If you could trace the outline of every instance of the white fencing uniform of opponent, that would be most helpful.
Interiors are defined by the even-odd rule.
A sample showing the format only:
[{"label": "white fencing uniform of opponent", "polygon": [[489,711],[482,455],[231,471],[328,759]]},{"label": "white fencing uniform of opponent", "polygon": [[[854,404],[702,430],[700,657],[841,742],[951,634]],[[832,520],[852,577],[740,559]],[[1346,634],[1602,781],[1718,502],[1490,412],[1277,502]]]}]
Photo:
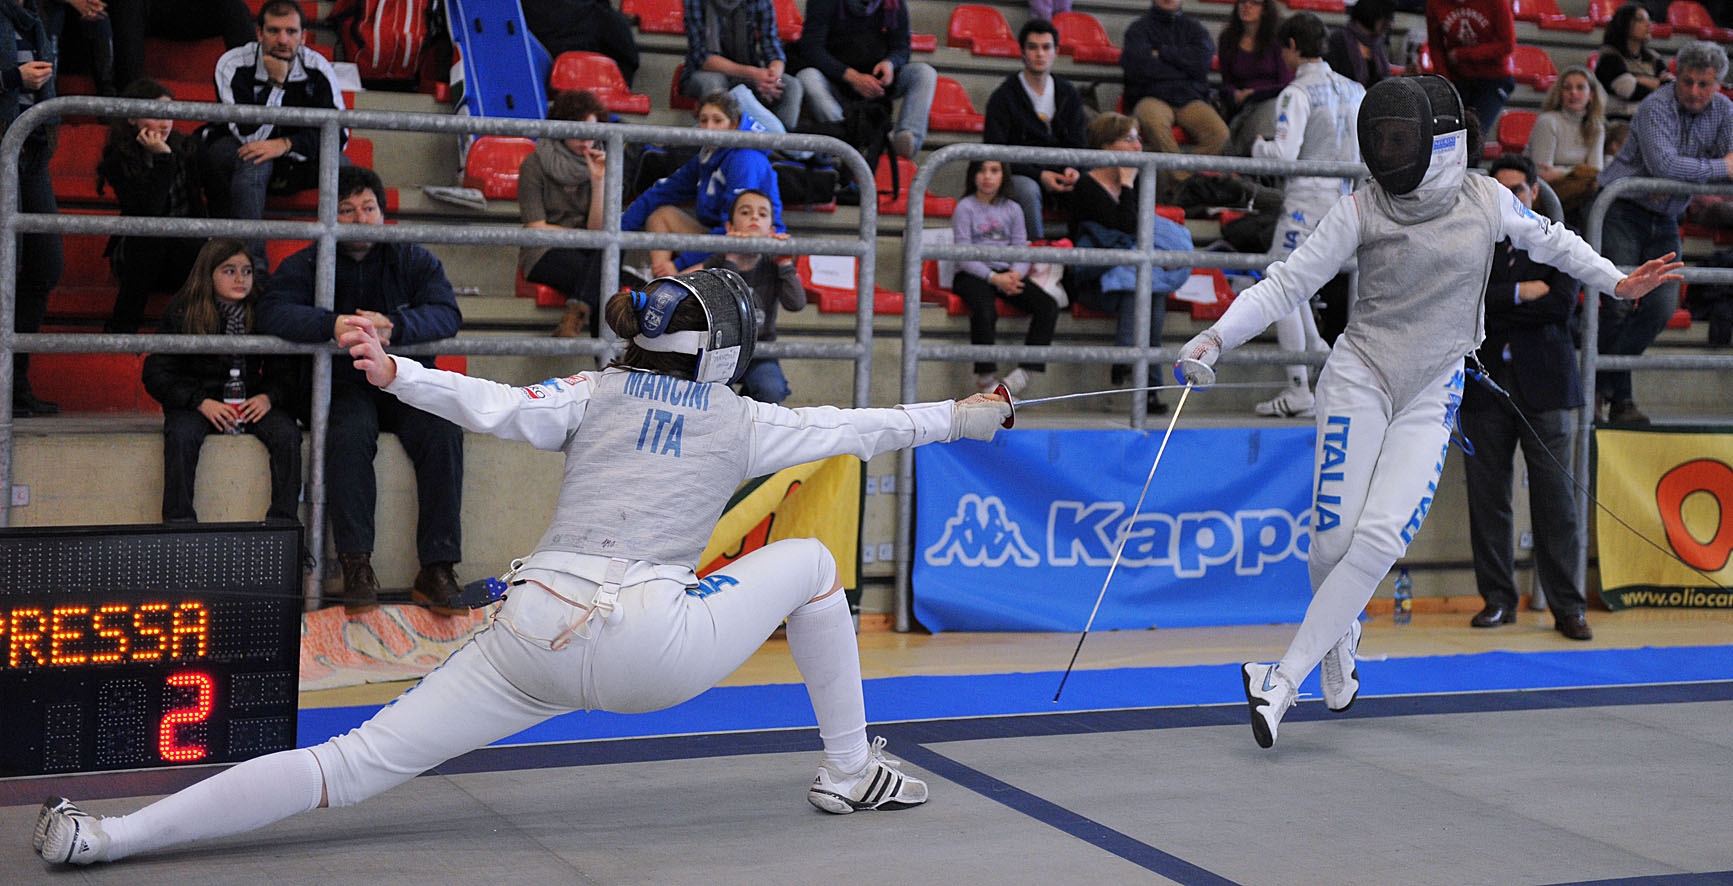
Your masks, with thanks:
[{"label": "white fencing uniform of opponent", "polygon": [[[858,656],[852,622],[830,552],[816,540],[775,541],[699,581],[693,569],[728,498],[743,480],[842,453],[862,458],[967,434],[988,438],[1005,412],[963,418],[951,401],[878,409],[787,408],[740,398],[725,383],[700,383],[620,367],[517,388],[399,360],[388,393],[467,428],[567,454],[561,491],[549,529],[525,561],[493,623],[410,690],[354,730],[309,749],[286,751],[251,760],[130,815],[95,821],[68,803],[39,817],[36,846],[64,844],[67,827],[97,835],[81,847],[78,835],[56,861],[99,862],[186,841],[243,832],[319,806],[322,788],[331,806],[354,805],[451,758],[572,710],[639,712],[662,709],[702,693],[739,667],[786,618],[790,647],[814,706],[828,761],[869,760]],[[63,832],[46,839],[57,818]],[[859,772],[842,763],[830,772]],[[904,784],[894,771],[883,781]]]},{"label": "white fencing uniform of opponent", "polygon": [[[1272,140],[1259,139],[1252,145],[1251,156],[1260,159],[1358,162],[1360,158],[1355,122],[1366,89],[1359,83],[1336,73],[1322,60],[1312,60],[1297,66],[1293,80],[1276,98],[1276,129]],[[1281,214],[1274,231],[1270,252],[1279,260],[1286,259],[1311,234],[1327,211],[1354,187],[1351,179],[1295,175],[1287,180]],[[1304,304],[1274,323],[1279,347],[1289,351],[1328,350],[1308,306]],[[1309,372],[1306,364],[1286,366],[1291,388],[1307,388]],[[1276,415],[1287,414],[1273,408],[1259,412]]]},{"label": "white fencing uniform of opponent", "polygon": [[[1376,181],[1339,200],[1287,261],[1270,266],[1265,279],[1242,293],[1219,321],[1183,348],[1181,369],[1202,355],[1205,366],[1220,352],[1240,345],[1308,299],[1351,258],[1359,262],[1358,292],[1350,321],[1327,360],[1317,386],[1313,532],[1308,565],[1314,594],[1303,621],[1277,668],[1258,671],[1280,714],[1293,702],[1294,690],[1340,641],[1357,642],[1357,618],[1390,568],[1403,555],[1433,500],[1463,382],[1463,361],[1483,339],[1483,298],[1494,245],[1505,237],[1539,261],[1566,270],[1590,287],[1611,293],[1624,275],[1576,235],[1525,208],[1509,191],[1487,176],[1466,176],[1466,133],[1459,129],[1427,139],[1433,149],[1424,176],[1405,199],[1395,199]],[[1255,731],[1262,746],[1274,743],[1274,723],[1260,731],[1252,663],[1245,666]],[[1351,697],[1331,707],[1344,710]]]}]

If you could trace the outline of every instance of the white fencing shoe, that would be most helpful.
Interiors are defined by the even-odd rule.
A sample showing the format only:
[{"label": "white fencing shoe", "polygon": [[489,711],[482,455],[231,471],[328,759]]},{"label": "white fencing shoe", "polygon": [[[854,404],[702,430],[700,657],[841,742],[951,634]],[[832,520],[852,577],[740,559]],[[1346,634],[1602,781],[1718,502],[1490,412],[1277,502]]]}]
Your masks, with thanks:
[{"label": "white fencing shoe", "polygon": [[854,811],[871,809],[886,810],[903,809],[924,803],[928,798],[928,788],[923,780],[901,773],[897,768],[901,763],[886,758],[882,752],[887,740],[879,736],[872,741],[867,765],[855,774],[841,774],[828,761],[822,764],[808,793],[809,802],[820,810],[835,814],[848,814]]},{"label": "white fencing shoe", "polygon": [[64,798],[50,797],[42,804],[33,834],[32,846],[46,862],[61,864],[87,865],[99,860],[108,843],[108,838],[97,819],[86,813]]},{"label": "white fencing shoe", "polygon": [[1275,397],[1255,405],[1254,410],[1256,414],[1269,417],[1309,417],[1314,415],[1315,399],[1309,388],[1302,386],[1292,386],[1285,389]]},{"label": "white fencing shoe", "polygon": [[1261,748],[1269,748],[1273,746],[1281,719],[1297,698],[1297,690],[1279,670],[1279,664],[1263,664],[1253,662],[1242,664],[1242,674],[1255,740]]},{"label": "white fencing shoe", "polygon": [[1321,663],[1320,678],[1323,698],[1330,711],[1339,712],[1347,711],[1357,698],[1359,683],[1355,662],[1358,644],[1362,634],[1362,627],[1357,618],[1350,627],[1325,656]]}]

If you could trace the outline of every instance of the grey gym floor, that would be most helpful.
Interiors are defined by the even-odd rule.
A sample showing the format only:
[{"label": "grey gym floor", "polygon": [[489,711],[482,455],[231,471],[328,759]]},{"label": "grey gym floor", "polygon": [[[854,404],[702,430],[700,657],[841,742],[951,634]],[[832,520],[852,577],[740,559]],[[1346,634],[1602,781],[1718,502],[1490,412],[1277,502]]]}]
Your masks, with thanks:
[{"label": "grey gym floor", "polygon": [[[0,781],[0,830],[0,883],[228,884],[661,883],[749,884],[823,882],[983,884],[1119,883],[1372,884],[1732,883],[1733,681],[1652,686],[1406,696],[1365,696],[1345,715],[1331,715],[1310,698],[1289,714],[1274,750],[1260,750],[1251,739],[1243,704],[874,725],[907,770],[928,780],[933,799],[917,809],[835,817],[808,807],[803,792],[817,761],[811,730],[610,741],[478,752],[355,808],[317,811],[250,834],[85,869],[49,868],[29,851],[33,787],[64,787],[68,782]],[[1048,654],[1074,638],[1038,639],[1040,667],[1004,667],[1023,648],[1000,634],[929,642],[862,641],[869,677],[900,661],[931,669],[974,648],[1006,670],[1046,670]],[[1688,619],[1620,614],[1596,619],[1602,646],[1724,644],[1732,622],[1719,613]],[[195,773],[80,776],[87,811],[128,812]],[[1168,632],[1167,655],[1213,664],[1292,629],[1277,627]],[[1368,630],[1387,647],[1497,643],[1496,632],[1465,632],[1454,615],[1434,626]],[[1102,656],[1115,666],[1150,634],[1102,636]],[[1527,624],[1506,630],[1501,641],[1517,649],[1555,641]]]}]

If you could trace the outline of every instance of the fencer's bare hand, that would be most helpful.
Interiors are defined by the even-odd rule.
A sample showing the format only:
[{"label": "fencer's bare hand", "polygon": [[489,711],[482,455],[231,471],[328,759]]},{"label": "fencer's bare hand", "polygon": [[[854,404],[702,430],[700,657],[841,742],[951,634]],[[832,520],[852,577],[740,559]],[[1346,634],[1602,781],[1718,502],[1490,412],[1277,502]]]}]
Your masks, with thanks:
[{"label": "fencer's bare hand", "polygon": [[274,138],[244,143],[238,150],[237,154],[242,160],[256,165],[273,160],[286,154],[292,146],[292,142],[286,138]]},{"label": "fencer's bare hand", "polygon": [[384,345],[374,327],[363,318],[351,318],[351,322],[344,325],[337,343],[349,351],[355,368],[364,372],[369,382],[379,387],[384,387],[392,382],[396,374],[394,360],[384,352]]},{"label": "fencer's bare hand", "polygon": [[1616,285],[1614,293],[1617,298],[1633,300],[1639,299],[1664,283],[1683,279],[1681,275],[1673,273],[1683,267],[1683,263],[1675,261],[1676,253],[1669,253],[1663,256],[1649,260],[1625,277]]},{"label": "fencer's bare hand", "polygon": [[246,399],[239,408],[239,417],[246,422],[255,422],[271,411],[272,405],[269,397],[264,394],[258,394]]},{"label": "fencer's bare hand", "polygon": [[865,74],[851,68],[845,71],[844,79],[861,97],[870,99],[881,97],[884,93],[884,85],[873,75]]},{"label": "fencer's bare hand", "polygon": [[226,432],[236,425],[239,419],[235,410],[228,405],[220,401],[207,398],[201,401],[197,407],[197,411],[207,419],[211,425],[219,431]]},{"label": "fencer's bare hand", "polygon": [[41,88],[53,75],[53,63],[38,61],[31,61],[18,66],[23,87],[28,90],[33,91]]},{"label": "fencer's bare hand", "polygon": [[976,394],[954,404],[951,440],[966,439],[990,441],[1012,412],[1009,402],[996,394]]},{"label": "fencer's bare hand", "polygon": [[136,141],[148,152],[158,154],[168,154],[171,150],[167,142],[167,137],[165,133],[159,130],[146,128],[139,131]]}]

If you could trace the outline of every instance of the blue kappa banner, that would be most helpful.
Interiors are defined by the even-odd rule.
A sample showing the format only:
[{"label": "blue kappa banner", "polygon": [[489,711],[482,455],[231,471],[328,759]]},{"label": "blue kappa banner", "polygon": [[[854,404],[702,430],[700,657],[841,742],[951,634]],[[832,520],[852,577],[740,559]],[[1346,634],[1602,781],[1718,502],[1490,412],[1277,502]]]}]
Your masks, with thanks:
[{"label": "blue kappa banner", "polygon": [[[932,631],[1078,631],[1083,628],[1112,561],[1118,535],[1131,514],[1161,442],[1162,433],[1125,430],[1023,430],[1000,433],[992,443],[963,442],[917,449],[917,521],[912,579],[915,616]],[[1307,571],[1314,429],[1286,427],[1175,430],[1135,522],[1095,623],[1098,630],[1299,622],[1311,597]]]}]

